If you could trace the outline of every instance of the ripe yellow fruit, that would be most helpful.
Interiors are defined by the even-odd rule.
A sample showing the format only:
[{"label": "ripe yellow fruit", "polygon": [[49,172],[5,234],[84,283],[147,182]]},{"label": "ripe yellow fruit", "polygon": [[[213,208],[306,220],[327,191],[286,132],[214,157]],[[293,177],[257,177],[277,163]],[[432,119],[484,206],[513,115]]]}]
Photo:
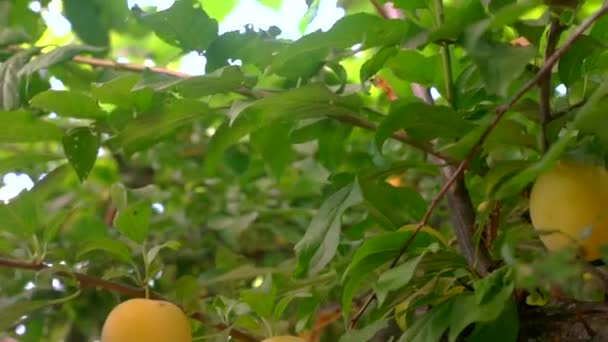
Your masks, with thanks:
[{"label": "ripe yellow fruit", "polygon": [[561,232],[539,235],[548,250],[557,250],[573,244],[575,240],[581,247],[588,261],[595,260],[600,257],[600,246],[608,243],[608,173],[605,168],[577,162],[564,160],[559,162],[551,169],[537,178],[531,191],[529,207],[532,224],[538,230],[556,230]]},{"label": "ripe yellow fruit", "polygon": [[192,337],[188,319],[181,309],[174,304],[166,301],[138,298],[128,300],[118,305],[111,311],[106,320],[102,329],[101,342],[133,342],[137,341],[156,342],[192,342]]},{"label": "ripe yellow fruit", "polygon": [[284,336],[275,336],[264,340],[261,342],[307,342],[306,340],[299,337],[286,335],[282,335]]}]

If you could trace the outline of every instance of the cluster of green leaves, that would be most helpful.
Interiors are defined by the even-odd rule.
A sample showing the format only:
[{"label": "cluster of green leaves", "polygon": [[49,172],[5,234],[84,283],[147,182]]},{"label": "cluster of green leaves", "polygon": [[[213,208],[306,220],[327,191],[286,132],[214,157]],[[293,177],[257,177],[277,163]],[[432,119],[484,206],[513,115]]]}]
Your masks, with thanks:
[{"label": "cluster of green leaves", "polygon": [[[72,270],[153,290],[215,321],[260,335],[311,330],[324,306],[339,303],[344,316],[323,333],[326,340],[366,341],[391,324],[398,326],[397,341],[516,340],[519,323],[513,292],[518,286],[529,290],[528,305],[544,304],[549,286],[555,283],[577,299],[595,299],[600,295],[597,284],[584,281],[578,264],[569,264],[567,252],[545,255],[524,215],[527,200],[522,194],[537,175],[566,153],[575,158],[604,157],[608,141],[602,111],[605,91],[607,17],[599,20],[563,57],[552,75],[552,89],[563,83],[567,92],[550,98],[554,113],[547,125],[548,152],[536,138],[541,130],[538,91],[529,92],[500,122],[475,156],[465,180],[476,214],[474,244],[487,243],[498,268],[482,279],[451,242],[453,235],[449,209],[440,205],[395,268],[390,267],[440,187],[440,171],[427,155],[430,148],[450,161],[462,161],[492,120],[494,109],[530,79],[542,63],[547,29],[552,20],[558,20],[566,35],[601,2],[588,0],[575,7],[547,5],[539,0],[456,0],[447,2],[424,0],[392,1],[407,19],[382,19],[368,0],[338,1],[347,14],[327,31],[312,32],[294,41],[281,38],[277,27],[219,33],[218,24],[238,2],[179,0],[166,10],[127,8],[125,0],[95,1],[62,0],[63,12],[77,38],[63,46],[38,45],[46,30],[40,14],[29,9],[29,1],[0,1],[0,172],[25,172],[36,180],[35,186],[0,208],[0,256],[53,265],[39,273],[0,271],[0,329],[12,336],[15,324],[25,324],[24,342],[98,336],[103,317],[119,299],[119,294],[105,291],[74,292],[75,283],[65,278],[57,285],[56,272]],[[139,73],[82,56],[114,59],[126,47],[128,57],[137,62],[148,56],[161,66],[192,50],[206,57],[205,75],[185,78],[146,69]],[[347,329],[347,322],[368,290],[378,297],[354,330]],[[434,88],[438,94],[432,106],[413,95],[410,83]],[[194,332],[222,342],[227,337],[200,323]],[[308,1],[309,9],[299,25],[302,31],[314,17],[321,1]],[[384,80],[399,98],[390,101],[371,81]],[[488,224],[499,231],[496,240],[480,242]],[[405,131],[412,146],[390,138]],[[50,78],[61,80],[66,89],[50,89]],[[282,1],[259,1],[276,10]],[[496,202],[502,209],[497,221],[492,214]]]}]

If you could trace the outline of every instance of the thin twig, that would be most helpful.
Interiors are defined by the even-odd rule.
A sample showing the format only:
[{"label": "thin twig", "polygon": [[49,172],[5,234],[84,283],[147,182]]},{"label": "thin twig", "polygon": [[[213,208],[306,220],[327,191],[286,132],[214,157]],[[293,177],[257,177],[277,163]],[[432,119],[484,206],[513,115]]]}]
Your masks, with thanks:
[{"label": "thin twig", "polygon": [[[454,90],[452,70],[451,63],[451,57],[449,49],[449,44],[446,42],[440,42],[440,54],[441,58],[443,75],[445,90],[446,98],[448,103],[453,107],[455,107],[455,95]],[[435,4],[434,8],[437,20],[438,27],[442,23],[444,19],[443,0],[435,0],[434,3]]]},{"label": "thin twig", "polygon": [[[473,157],[479,150],[488,136],[497,125],[507,111],[531,89],[545,74],[551,70],[554,65],[565,52],[570,48],[577,38],[581,35],[597,20],[608,11],[608,2],[605,2],[601,8],[584,21],[546,61],[534,77],[521,87],[507,103],[496,108],[494,117],[489,125],[484,131],[476,143],[471,149],[465,158],[458,166],[452,175],[433,198],[423,217],[411,235],[401,248],[399,252],[391,264],[391,268],[394,267],[405,252],[421,229],[427,224],[430,217],[434,210],[452,186],[468,166]],[[357,314],[351,320],[349,326],[353,328],[367,308],[376,298],[375,294],[371,294],[365,304]]]},{"label": "thin twig", "polygon": [[[414,139],[406,133],[402,131],[396,131],[391,136],[392,138],[405,144],[415,147],[448,163],[455,163],[456,161],[450,157],[434,150],[431,144],[427,142]],[[377,125],[373,122],[359,116],[351,115],[333,115],[329,117],[338,121],[371,131],[376,131]]]},{"label": "thin twig", "polygon": [[[77,272],[73,272],[62,270],[58,270],[54,273],[59,277],[69,278],[77,280],[81,288],[99,289],[99,288],[129,297],[144,297],[145,293],[144,289],[103,279]],[[0,268],[6,268],[39,271],[53,268],[45,263],[35,263],[12,259],[4,258],[0,258]],[[248,342],[258,342],[261,340],[256,337],[237,329],[231,328],[223,323],[213,323],[213,327],[217,330],[222,331],[230,328],[229,335],[237,341]],[[203,323],[207,323],[206,317],[200,313],[194,313],[189,317]],[[164,300],[159,294],[150,292],[150,298]]]},{"label": "thin twig", "polygon": [[[539,138],[540,147],[543,152],[547,150],[549,146],[546,134],[546,127],[551,117],[551,97],[552,93],[551,88],[551,73],[548,73],[539,80],[540,99],[539,118],[541,128]],[[549,58],[553,53],[563,29],[559,22],[559,18],[552,18],[547,35],[547,41],[545,51],[545,60]]]}]

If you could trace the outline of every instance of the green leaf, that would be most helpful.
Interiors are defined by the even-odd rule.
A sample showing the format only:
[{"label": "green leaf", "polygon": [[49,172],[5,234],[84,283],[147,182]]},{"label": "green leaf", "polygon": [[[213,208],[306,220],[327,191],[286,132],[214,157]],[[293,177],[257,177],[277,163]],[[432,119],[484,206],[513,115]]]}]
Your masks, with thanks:
[{"label": "green leaf", "polygon": [[605,109],[608,104],[608,99],[606,96],[608,93],[608,81],[604,81],[600,85],[593,93],[582,107],[576,111],[574,121],[574,127],[584,133],[593,134],[597,136],[604,148],[608,147],[608,129],[607,122],[605,119]]},{"label": "green leaf", "polygon": [[63,91],[50,90],[39,93],[30,100],[30,104],[35,107],[51,112],[55,112],[57,115],[65,117],[83,118],[87,119],[88,118],[95,119],[105,117],[105,114],[98,105],[96,100],[85,94],[73,91]]},{"label": "green leaf", "polygon": [[493,195],[494,199],[501,199],[521,193],[522,190],[542,173],[546,171],[558,160],[573,141],[578,137],[578,132],[570,130],[565,132],[556,142],[552,144],[550,148],[540,160],[530,165],[522,171],[502,183],[501,185]]},{"label": "green leaf", "polygon": [[137,83],[139,79],[139,75],[128,75],[126,76],[118,77],[91,89],[91,95],[99,101],[103,103],[108,103],[129,109],[134,108],[140,111],[147,110],[152,101],[154,93],[152,89],[131,90]]},{"label": "green leaf", "polygon": [[149,147],[166,137],[177,129],[210,113],[205,102],[187,99],[172,99],[166,101],[156,108],[151,112],[143,113],[134,120],[128,122],[119,134],[113,137],[108,143],[115,147],[122,147],[126,154],[130,155],[138,151]]},{"label": "green leaf", "polygon": [[568,87],[572,86],[577,80],[581,79],[585,71],[585,61],[592,58],[593,53],[603,51],[602,45],[589,36],[582,35],[573,43],[572,47],[568,49],[560,59],[558,65],[558,73],[561,81]]},{"label": "green leaf", "polygon": [[377,72],[383,68],[387,60],[399,52],[401,51],[393,46],[388,46],[380,49],[373,57],[368,60],[361,66],[360,71],[360,78],[361,82],[364,82],[375,75]]},{"label": "green leaf", "polygon": [[425,213],[427,206],[426,202],[418,192],[414,188],[406,187],[397,188],[389,185],[383,179],[379,180],[361,180],[360,183],[362,194],[365,201],[371,209],[371,213],[382,221],[386,222],[388,227],[395,229],[400,227],[410,221],[419,221]]},{"label": "green leaf", "polygon": [[114,220],[114,226],[123,234],[128,238],[138,243],[143,243],[147,236],[149,228],[152,211],[151,204],[147,201],[141,201],[130,206],[124,210],[118,212]]},{"label": "green leaf", "polygon": [[204,51],[209,45],[218,35],[218,22],[214,19],[210,18],[201,7],[201,4],[194,0],[180,0],[174,2],[172,6],[166,10],[154,13],[146,14],[136,5],[132,10],[133,13],[143,25],[153,30],[157,36],[167,43],[181,48],[186,51]]},{"label": "green leaf", "polygon": [[382,273],[378,279],[374,287],[378,301],[378,305],[382,305],[390,292],[397,290],[407,285],[411,281],[420,262],[425,256],[427,252],[436,252],[440,248],[438,244],[434,243],[426,250],[419,255],[397,266]]},{"label": "green leaf", "polygon": [[455,305],[455,299],[448,299],[448,300],[436,306],[413,323],[398,340],[397,342],[439,342],[446,329],[449,327],[452,310]]},{"label": "green leaf", "polygon": [[461,115],[450,108],[445,106],[437,106],[431,105],[421,102],[411,102],[411,100],[393,102],[388,116],[379,125],[376,135],[376,143],[380,151],[384,142],[389,138],[391,134],[400,129],[404,129],[411,137],[421,140],[429,140],[440,137],[446,139],[451,139],[460,138],[472,129],[474,125],[462,119]]},{"label": "green leaf", "polygon": [[507,96],[509,87],[524,71],[527,65],[536,54],[538,50],[532,46],[522,47],[489,41],[481,40],[473,46],[466,49],[478,68],[482,79],[486,85],[485,90],[490,94],[494,94],[503,97]]},{"label": "green leaf", "polygon": [[253,79],[244,75],[239,67],[235,66],[228,66],[206,75],[183,78],[176,78],[148,71],[143,73],[140,80],[132,89],[132,91],[140,90],[148,87],[157,91],[166,90],[171,90],[185,97],[192,98],[199,98],[210,95],[231,92],[241,87],[255,83]]},{"label": "green leaf", "polygon": [[32,60],[22,68],[19,71],[18,76],[28,76],[42,69],[48,68],[55,65],[71,59],[77,55],[85,53],[100,53],[105,51],[105,48],[85,45],[68,45],[64,46],[58,47],[47,53],[43,54]]},{"label": "green leaf", "polygon": [[[374,274],[375,269],[390,262],[395,258],[405,242],[411,237],[411,231],[398,231],[386,233],[368,238],[358,247],[354,254],[350,263],[345,271],[343,276],[342,309],[346,318],[350,314],[350,310],[352,299],[360,283],[367,277]],[[430,234],[431,228],[425,227],[416,235],[411,244],[408,251],[408,255],[415,253],[419,248],[425,248],[434,242],[442,241],[437,236]]]},{"label": "green leaf", "polygon": [[266,318],[271,318],[274,308],[275,297],[276,297],[275,291],[261,291],[257,289],[252,290],[246,290],[242,291],[240,295],[240,299],[248,305],[252,310],[254,312],[261,317]]},{"label": "green leaf", "polygon": [[22,238],[27,239],[31,238],[34,233],[41,229],[40,224],[38,200],[32,191],[23,190],[17,197],[10,200],[9,204],[0,204],[0,230],[12,233]]},{"label": "green leaf", "polygon": [[376,334],[381,330],[387,328],[389,324],[389,320],[385,319],[381,319],[383,320],[378,320],[372,323],[367,325],[360,329],[350,329],[346,331],[346,333],[341,336],[339,342],[364,341],[371,341]]},{"label": "green leaf", "polygon": [[480,291],[482,290],[475,289],[475,294],[466,293],[457,297],[452,308],[452,312],[450,321],[449,342],[455,342],[464,329],[473,323],[480,322],[490,322],[496,320],[503,311],[506,305],[513,300],[511,297],[514,287],[512,280],[508,278],[508,272],[505,272],[506,268],[495,271],[499,276],[486,280],[485,277],[482,281],[488,282],[482,286],[488,286],[493,288],[491,297],[481,302],[479,301]]},{"label": "green leaf", "polygon": [[257,2],[261,4],[277,11],[279,10],[283,1],[284,0],[257,0]]},{"label": "green leaf", "polygon": [[211,1],[204,1],[199,0],[199,3],[201,3],[203,10],[212,18],[219,22],[221,22],[233,9],[237,4],[238,0]]},{"label": "green leaf", "polygon": [[109,36],[108,27],[102,21],[101,10],[106,4],[101,4],[96,1],[88,1],[84,2],[80,0],[63,0],[62,2],[65,16],[70,22],[72,29],[81,40],[87,44],[99,46],[105,46],[109,45]]},{"label": "green leaf", "polygon": [[63,139],[63,149],[68,159],[82,182],[88,177],[89,173],[93,167],[97,158],[98,151],[100,147],[100,138],[88,127],[78,127],[70,130],[66,133]]},{"label": "green leaf", "polygon": [[257,66],[260,70],[264,70],[272,62],[273,56],[286,46],[287,42],[274,38],[281,32],[277,27],[272,26],[266,31],[260,30],[257,32],[247,27],[244,33],[237,31],[226,32],[213,41],[205,53],[207,61],[205,68],[206,72],[209,73],[218,69],[229,65],[227,60],[240,60],[244,65],[249,64]]},{"label": "green leaf", "polygon": [[81,260],[83,256],[91,252],[96,251],[103,251],[119,260],[128,264],[134,264],[129,247],[127,245],[116,240],[111,239],[102,237],[97,237],[86,241],[85,240],[83,247],[81,247],[76,256],[77,260]]},{"label": "green leaf", "polygon": [[28,62],[30,58],[41,50],[40,48],[32,48],[30,49],[18,52],[0,64],[0,104],[3,109],[8,111],[18,108],[20,105],[20,77],[17,72]]},{"label": "green leaf", "polygon": [[150,249],[147,252],[145,261],[148,266],[152,264],[161,250],[167,248],[176,251],[182,246],[179,242],[180,241],[172,240],[171,240],[166,242],[159,245],[154,246]]},{"label": "green leaf", "polygon": [[61,129],[53,123],[37,117],[26,111],[15,111],[13,112],[0,112],[0,143],[40,142],[54,140],[59,141],[63,136]]},{"label": "green leaf", "polygon": [[438,73],[441,68],[440,58],[437,54],[426,56],[419,52],[414,50],[400,50],[391,57],[387,59],[384,66],[391,69],[396,75],[405,81],[418,83],[424,86],[431,86],[437,84]]},{"label": "green leaf", "polygon": [[326,32],[319,31],[306,35],[289,45],[278,54],[272,63],[271,70],[280,75],[295,79],[299,77],[309,77],[319,69],[324,63],[325,58],[329,55],[330,51],[336,49],[349,49],[357,44],[362,44],[361,49],[367,49],[379,46],[386,46],[398,44],[407,37],[415,33],[417,29],[410,22],[402,20],[387,20],[369,13],[358,13],[346,16],[337,21],[331,29]]},{"label": "green leaf", "polygon": [[487,341],[504,342],[515,342],[518,340],[519,326],[519,317],[516,304],[512,301],[507,301],[504,309],[500,315],[495,320],[488,322],[483,322],[476,324],[475,328],[469,337],[467,337],[467,342],[483,342]]},{"label": "green leaf", "polygon": [[301,277],[318,273],[321,270],[333,259],[340,240],[341,224],[340,220],[343,213],[350,207],[357,204],[361,201],[361,196],[358,184],[354,183],[342,188],[333,194],[323,203],[318,212],[312,220],[307,229],[305,234],[299,242],[294,247],[297,258],[297,265],[294,271],[295,277]]},{"label": "green leaf", "polygon": [[354,111],[353,104],[349,103],[346,98],[340,97],[331,92],[326,86],[315,83],[261,99],[254,102],[241,111],[231,123],[225,122],[215,133],[209,143],[205,169],[207,175],[212,174],[224,151],[243,137],[278,120],[288,120],[293,121],[308,118],[349,114]]},{"label": "green leaf", "polygon": [[119,183],[115,183],[111,185],[110,193],[113,204],[117,210],[122,210],[126,209],[128,201],[127,200],[127,193],[126,189],[123,184]]},{"label": "green leaf", "polygon": [[302,18],[301,18],[298,26],[299,30],[300,33],[303,34],[310,23],[316,18],[321,1],[322,0],[309,0],[308,2],[307,0],[308,7]]},{"label": "green leaf", "polygon": [[256,131],[251,134],[251,143],[260,153],[275,178],[279,179],[288,165],[293,155],[293,151],[290,142],[290,132],[293,125],[291,122],[282,122],[278,121]]}]

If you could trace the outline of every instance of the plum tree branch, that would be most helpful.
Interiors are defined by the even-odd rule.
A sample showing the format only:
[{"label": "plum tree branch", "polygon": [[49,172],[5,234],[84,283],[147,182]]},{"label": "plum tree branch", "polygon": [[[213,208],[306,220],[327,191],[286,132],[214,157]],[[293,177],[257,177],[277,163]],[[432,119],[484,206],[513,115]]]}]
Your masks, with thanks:
[{"label": "plum tree branch", "polygon": [[[395,267],[400,259],[407,250],[416,236],[420,231],[428,222],[433,212],[440,202],[460,177],[489,135],[498,124],[508,110],[516,103],[548,73],[560,58],[587,29],[596,21],[608,11],[608,1],[603,3],[601,7],[584,21],[564,42],[545,62],[532,79],[527,82],[510,98],[508,102],[496,108],[494,117],[490,123],[483,132],[476,143],[454,171],[451,176],[443,185],[439,191],[433,198],[422,218],[408,239],[402,246],[397,255],[389,267],[391,268]],[[354,327],[366,309],[375,300],[376,296],[373,292],[359,311],[351,320],[349,326]]]},{"label": "plum tree branch", "polygon": [[[144,297],[145,293],[144,289],[139,288],[124,284],[99,278],[82,273],[62,270],[57,270],[56,275],[61,277],[75,279],[79,284],[80,288],[98,289],[99,288],[129,297]],[[53,268],[49,265],[44,263],[37,263],[5,258],[0,258],[0,268],[6,268],[39,271]],[[222,331],[228,329],[231,337],[237,341],[246,342],[259,342],[260,339],[245,332],[237,329],[231,328],[227,325],[223,323],[213,323],[213,327],[217,330]],[[192,313],[190,317],[203,323],[207,323],[206,317],[200,313]],[[150,298],[166,300],[157,294],[150,292]]]},{"label": "plum tree branch", "polygon": [[[180,78],[187,78],[192,76],[188,74],[160,67],[149,67],[142,65],[130,63],[119,63],[114,61],[78,55],[72,58],[73,62],[97,67],[136,72],[142,72],[149,70],[159,74]],[[426,153],[434,156],[448,163],[455,163],[454,159],[439,152],[434,150],[431,144],[411,138],[404,132],[396,132],[391,135],[392,138],[405,144],[417,148]],[[364,118],[353,115],[333,115],[329,117],[337,121],[344,123],[370,131],[375,131],[377,127],[375,123]],[[265,92],[257,91],[245,87],[241,87],[233,90],[233,92],[246,97],[254,99],[260,99],[269,95]],[[16,47],[9,47],[13,51],[19,51],[20,49]]]},{"label": "plum tree branch", "polygon": [[[546,127],[551,117],[551,93],[552,95],[551,86],[551,73],[544,74],[546,75],[539,80],[540,99],[539,118],[541,128],[539,138],[540,139],[539,143],[542,151],[546,151],[548,149],[549,145],[546,134]],[[559,38],[563,29],[559,22],[559,18],[552,18],[547,35],[547,41],[545,51],[545,60],[551,56],[555,50]]]}]

